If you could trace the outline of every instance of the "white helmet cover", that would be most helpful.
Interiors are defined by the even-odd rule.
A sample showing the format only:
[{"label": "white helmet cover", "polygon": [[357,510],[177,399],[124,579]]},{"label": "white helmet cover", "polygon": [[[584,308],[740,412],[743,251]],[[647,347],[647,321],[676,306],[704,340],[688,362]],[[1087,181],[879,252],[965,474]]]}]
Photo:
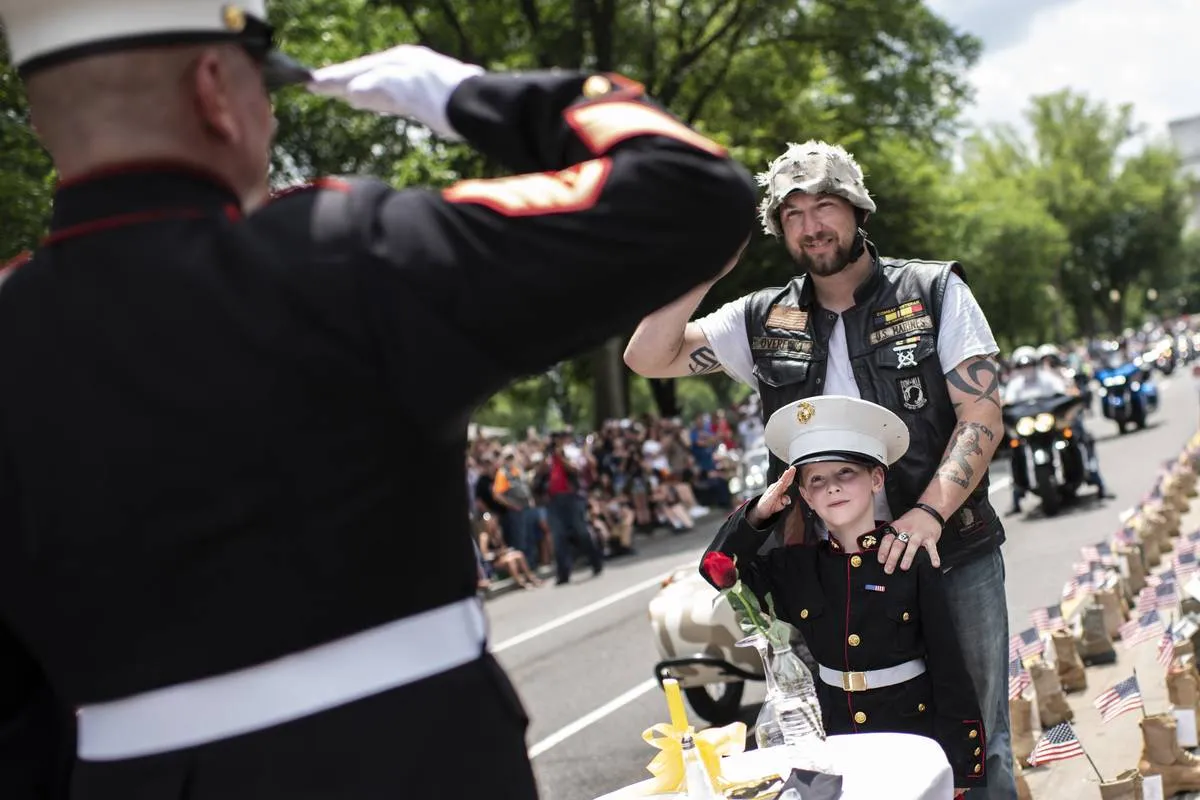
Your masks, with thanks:
[{"label": "white helmet cover", "polygon": [[1009,360],[1016,366],[1035,364],[1039,359],[1038,352],[1034,347],[1027,345],[1015,348]]},{"label": "white helmet cover", "polygon": [[776,237],[783,235],[778,215],[779,208],[788,195],[797,191],[807,194],[832,194],[844,198],[854,206],[868,213],[875,212],[876,206],[866,189],[862,170],[852,155],[840,146],[816,140],[810,140],[802,144],[789,143],[787,150],[771,162],[767,171],[756,175],[757,182],[767,190],[760,206],[760,218],[765,232]]}]

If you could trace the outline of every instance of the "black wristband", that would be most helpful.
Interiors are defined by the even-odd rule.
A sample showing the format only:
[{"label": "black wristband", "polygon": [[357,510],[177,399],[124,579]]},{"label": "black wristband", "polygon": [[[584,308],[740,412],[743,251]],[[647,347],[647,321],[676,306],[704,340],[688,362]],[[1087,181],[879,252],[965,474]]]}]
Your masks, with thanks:
[{"label": "black wristband", "polygon": [[934,518],[943,529],[946,524],[945,518],[933,507],[924,503],[919,502],[914,504],[914,508],[922,510]]}]

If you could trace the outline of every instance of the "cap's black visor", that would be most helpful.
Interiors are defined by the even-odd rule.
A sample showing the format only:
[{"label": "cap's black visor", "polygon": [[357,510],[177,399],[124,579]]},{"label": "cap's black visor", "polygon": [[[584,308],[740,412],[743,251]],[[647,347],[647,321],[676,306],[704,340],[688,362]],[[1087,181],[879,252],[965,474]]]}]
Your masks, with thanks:
[{"label": "cap's black visor", "polygon": [[850,462],[872,467],[881,467],[886,469],[886,465],[871,457],[861,453],[846,451],[825,451],[804,456],[792,462],[792,466],[800,467],[809,464],[836,461]]}]

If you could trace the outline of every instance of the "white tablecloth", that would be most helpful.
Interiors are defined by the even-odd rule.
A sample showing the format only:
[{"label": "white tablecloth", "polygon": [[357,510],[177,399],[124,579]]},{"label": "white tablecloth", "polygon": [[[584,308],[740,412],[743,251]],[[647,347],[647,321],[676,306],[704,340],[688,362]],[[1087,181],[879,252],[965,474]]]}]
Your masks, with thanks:
[{"label": "white tablecloth", "polygon": [[[935,740],[915,735],[889,733],[865,733],[828,737],[829,753],[835,772],[843,776],[843,800],[950,800],[953,796],[953,775],[943,752]],[[722,758],[722,774],[734,781],[748,780],[771,774],[789,775],[791,769],[786,746],[761,749]],[[603,796],[596,800],[630,800],[641,796],[649,781],[629,786]],[[654,800],[686,800],[686,795],[653,795]]]}]

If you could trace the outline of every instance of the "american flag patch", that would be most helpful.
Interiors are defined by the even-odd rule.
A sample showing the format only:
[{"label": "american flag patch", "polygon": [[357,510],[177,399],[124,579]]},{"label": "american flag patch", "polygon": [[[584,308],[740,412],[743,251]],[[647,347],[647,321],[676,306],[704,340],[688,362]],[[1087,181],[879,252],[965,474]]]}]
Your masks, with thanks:
[{"label": "american flag patch", "polygon": [[770,310],[765,323],[765,327],[795,331],[806,331],[808,324],[808,312],[795,307],[781,306],[775,306]]},{"label": "american flag patch", "polygon": [[872,584],[865,584],[864,588],[869,591],[882,592],[886,592],[886,587],[882,585]]}]

